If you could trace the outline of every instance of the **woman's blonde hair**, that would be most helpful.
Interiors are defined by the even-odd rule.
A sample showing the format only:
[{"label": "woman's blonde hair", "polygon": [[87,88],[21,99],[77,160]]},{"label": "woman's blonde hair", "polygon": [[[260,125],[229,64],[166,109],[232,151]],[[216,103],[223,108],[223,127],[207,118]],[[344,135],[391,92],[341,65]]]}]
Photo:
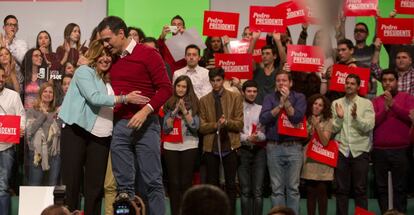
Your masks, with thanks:
[{"label": "woman's blonde hair", "polygon": [[[85,56],[89,62],[89,66],[92,67],[96,67],[97,62],[98,58],[99,58],[105,55],[110,56],[110,55],[106,49],[103,44],[100,40],[94,40],[90,45],[88,50],[85,55]],[[107,72],[108,71],[100,71],[96,70],[97,73],[99,77],[103,79],[106,83],[107,82],[107,78],[105,77]]]},{"label": "woman's blonde hair", "polygon": [[40,88],[35,102],[34,103],[33,108],[36,110],[40,110],[41,102],[42,104],[42,100],[41,98],[42,94],[47,87],[49,87],[52,89],[53,93],[53,99],[50,103],[48,108],[48,112],[54,112],[56,109],[56,101],[55,96],[56,96],[54,87],[52,86],[54,85],[48,82],[46,82],[42,84]]}]

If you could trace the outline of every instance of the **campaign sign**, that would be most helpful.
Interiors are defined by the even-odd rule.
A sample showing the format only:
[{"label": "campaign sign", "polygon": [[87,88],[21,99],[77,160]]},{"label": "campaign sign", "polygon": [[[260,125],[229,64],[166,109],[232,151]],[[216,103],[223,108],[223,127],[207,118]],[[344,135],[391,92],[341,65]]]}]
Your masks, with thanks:
[{"label": "campaign sign", "polygon": [[288,45],[287,48],[287,62],[290,66],[292,71],[313,72],[317,72],[319,71],[319,67],[323,65],[324,63],[324,56],[322,48],[316,46],[294,45]]},{"label": "campaign sign", "polygon": [[20,141],[20,116],[12,115],[0,115],[0,142],[7,143],[13,143],[18,144]]},{"label": "campaign sign", "polygon": [[241,79],[252,79],[253,75],[252,70],[253,70],[252,61],[252,55],[250,54],[215,54],[215,66],[223,68],[225,72],[225,78],[230,80],[233,76],[234,77]]},{"label": "campaign sign", "polygon": [[279,10],[275,7],[269,6],[250,6],[249,25],[251,31],[274,32],[285,33],[286,29],[286,27],[284,23],[284,16],[283,11]]},{"label": "campaign sign", "polygon": [[350,74],[355,74],[359,76],[361,80],[359,94],[363,96],[367,94],[368,90],[368,86],[370,73],[370,68],[350,67],[346,65],[334,64],[332,68],[331,80],[330,81],[329,90],[331,90],[339,92],[345,92],[345,83],[346,77]]},{"label": "campaign sign", "polygon": [[306,23],[308,22],[307,17],[307,9],[297,2],[293,1],[289,1],[280,4],[275,7],[283,11],[285,15],[285,25],[288,26],[297,24]]},{"label": "campaign sign", "polygon": [[279,114],[277,130],[278,134],[290,136],[301,137],[305,138],[308,136],[307,131],[307,124],[306,117],[305,115],[301,123],[296,124],[292,124],[289,120],[285,110],[283,108]]},{"label": "campaign sign", "polygon": [[377,14],[378,0],[344,0],[343,10],[345,16],[376,16]]},{"label": "campaign sign", "polygon": [[307,157],[319,162],[330,166],[335,167],[337,166],[338,152],[339,146],[338,148],[338,143],[334,140],[330,140],[326,146],[323,145],[320,141],[320,139],[316,131],[315,131],[311,139],[308,144],[306,153]]},{"label": "campaign sign", "polygon": [[237,38],[238,29],[239,21],[239,13],[234,13],[214,11],[206,11],[204,12],[203,35],[208,36],[224,36],[226,35],[231,38]]},{"label": "campaign sign", "polygon": [[395,0],[395,10],[400,14],[414,14],[414,0]]},{"label": "campaign sign", "polygon": [[384,44],[410,44],[412,43],[414,24],[414,19],[410,18],[377,18],[377,34],[378,36]]}]

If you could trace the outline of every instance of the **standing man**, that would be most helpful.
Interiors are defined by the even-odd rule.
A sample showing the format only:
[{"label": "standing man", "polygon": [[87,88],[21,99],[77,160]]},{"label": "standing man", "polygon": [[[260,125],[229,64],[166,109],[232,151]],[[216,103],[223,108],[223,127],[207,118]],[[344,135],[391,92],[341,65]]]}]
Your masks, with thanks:
[{"label": "standing man", "polygon": [[211,92],[212,88],[210,84],[208,84],[209,80],[209,75],[208,77],[209,71],[205,68],[198,65],[201,58],[200,54],[200,50],[198,46],[193,44],[187,46],[185,50],[185,59],[187,63],[187,66],[174,72],[173,79],[173,84],[177,78],[182,75],[186,75],[190,78],[194,88],[195,93],[200,100],[204,96]]},{"label": "standing man", "polygon": [[182,68],[186,66],[186,61],[185,59],[181,59],[177,61],[175,61],[165,42],[168,33],[172,33],[172,37],[173,36],[184,33],[185,29],[186,28],[184,19],[179,15],[175,15],[171,20],[170,25],[165,25],[163,28],[158,40],[158,44],[160,52],[160,53],[165,61],[169,66],[170,67],[173,74],[177,70]]},{"label": "standing man", "polygon": [[[142,95],[151,99],[146,105],[125,105],[114,107],[114,125],[111,149],[113,172],[116,180],[119,197],[128,197],[132,200],[136,192],[134,187],[136,170],[139,183],[138,188],[147,203],[148,210],[150,215],[165,215],[165,198],[162,180],[162,171],[160,157],[160,126],[157,114],[159,109],[172,94],[172,86],[168,78],[163,61],[157,50],[142,44],[137,44],[134,40],[128,39],[127,26],[120,17],[110,16],[103,19],[97,27],[106,48],[113,54],[120,56],[114,62],[111,68],[111,83],[116,95],[128,93],[135,90],[141,91]],[[137,170],[134,165],[134,159],[137,164]]]},{"label": "standing man", "polygon": [[242,88],[242,94],[244,98],[243,105],[244,126],[241,135],[241,145],[239,153],[240,157],[240,164],[238,169],[238,173],[241,190],[241,205],[242,215],[261,215],[263,208],[263,185],[266,169],[266,158],[265,143],[266,137],[264,133],[264,127],[259,124],[259,117],[261,109],[261,105],[256,104],[255,100],[258,93],[258,85],[254,80],[249,80],[244,82]]},{"label": "standing man", "polygon": [[379,204],[382,214],[388,210],[388,173],[391,170],[393,187],[393,204],[395,209],[402,213],[406,213],[407,209],[407,184],[409,165],[410,143],[410,133],[411,121],[409,115],[410,109],[414,109],[414,97],[405,92],[398,92],[398,73],[390,69],[382,72],[381,80],[384,91],[383,95],[377,97],[373,100],[373,104],[375,112],[375,124],[373,146],[373,159],[376,183],[377,187]]},{"label": "standing man", "polygon": [[[0,142],[0,215],[8,215],[10,212],[10,196],[8,192],[9,185],[9,181],[12,173],[12,168],[15,158],[15,149],[14,144],[8,143]],[[4,87],[6,77],[4,69],[0,67],[0,115],[17,115],[21,116],[20,124],[21,128],[20,136],[23,136],[25,123],[25,111],[22,104],[20,97],[18,93],[12,90],[8,89]]]},{"label": "standing man", "polygon": [[200,127],[199,132],[204,135],[203,140],[203,148],[207,171],[207,183],[212,185],[219,186],[219,175],[220,164],[224,168],[224,173],[226,192],[230,200],[232,215],[235,213],[236,197],[236,184],[235,182],[237,170],[237,155],[236,151],[240,146],[240,133],[243,128],[243,107],[242,98],[239,94],[229,91],[224,88],[224,70],[221,68],[214,68],[208,72],[211,86],[212,84],[212,92],[201,98],[200,103]]},{"label": "standing man", "polygon": [[276,73],[276,92],[269,93],[264,99],[262,108],[259,120],[262,125],[266,127],[266,134],[267,144],[266,148],[267,154],[267,163],[270,176],[272,191],[271,197],[272,203],[272,207],[279,206],[286,206],[293,209],[299,215],[299,205],[300,195],[299,190],[300,174],[303,161],[303,150],[301,138],[287,135],[280,135],[278,132],[278,119],[283,109],[292,124],[297,124],[303,121],[307,107],[305,95],[291,90],[293,83],[291,73],[282,70]]},{"label": "standing man", "polygon": [[339,153],[337,166],[335,174],[335,179],[337,184],[336,201],[338,215],[348,215],[348,202],[352,189],[355,197],[355,205],[364,209],[368,209],[367,188],[367,180],[369,165],[370,136],[375,124],[374,110],[371,102],[367,99],[357,96],[361,81],[358,75],[351,74],[346,77],[345,84],[345,96],[332,102],[333,122],[333,132],[335,135],[334,139],[339,142]]}]

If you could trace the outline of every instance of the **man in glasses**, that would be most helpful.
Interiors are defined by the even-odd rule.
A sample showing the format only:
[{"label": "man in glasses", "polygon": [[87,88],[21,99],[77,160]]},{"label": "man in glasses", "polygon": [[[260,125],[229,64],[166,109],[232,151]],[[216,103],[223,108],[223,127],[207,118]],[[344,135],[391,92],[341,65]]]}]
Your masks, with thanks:
[{"label": "man in glasses", "polygon": [[10,50],[13,56],[16,61],[17,67],[16,69],[20,71],[21,64],[25,54],[28,50],[26,42],[24,40],[18,39],[16,37],[16,32],[17,34],[19,28],[18,23],[17,17],[13,15],[9,15],[4,18],[4,23],[3,28],[4,30],[4,34],[0,33],[0,47],[5,47]]}]

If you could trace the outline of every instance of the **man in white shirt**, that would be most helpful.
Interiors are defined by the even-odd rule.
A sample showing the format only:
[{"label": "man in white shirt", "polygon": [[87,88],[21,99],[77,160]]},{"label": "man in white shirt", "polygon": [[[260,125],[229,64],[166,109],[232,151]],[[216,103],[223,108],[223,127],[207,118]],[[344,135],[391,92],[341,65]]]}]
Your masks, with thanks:
[{"label": "man in white shirt", "polygon": [[[10,143],[0,142],[0,214],[9,214],[10,206],[10,196],[7,191],[9,187],[9,182],[14,161],[15,155],[15,149],[14,144]],[[25,112],[20,97],[18,93],[12,90],[8,89],[4,87],[5,79],[5,71],[0,66],[0,115],[20,115],[21,117],[20,123],[21,129],[20,136],[22,136],[24,132],[25,118]]]},{"label": "man in white shirt", "polygon": [[263,185],[266,169],[266,158],[265,143],[266,137],[264,133],[264,127],[259,124],[259,117],[262,106],[255,103],[256,98],[258,94],[258,84],[253,80],[248,80],[242,84],[242,93],[244,98],[243,105],[244,126],[241,135],[241,145],[239,153],[240,164],[238,168],[238,173],[241,190],[241,207],[242,215],[261,215],[263,210]]},{"label": "man in white shirt", "polygon": [[20,71],[20,67],[22,66],[22,62],[25,54],[28,50],[26,42],[24,40],[18,39],[16,37],[16,33],[17,33],[19,29],[17,17],[13,15],[9,15],[4,18],[4,25],[3,27],[4,31],[4,35],[0,33],[0,47],[5,47],[11,51],[12,55],[16,61],[17,67],[16,69]]},{"label": "man in white shirt", "polygon": [[175,71],[173,77],[173,84],[177,78],[182,75],[187,75],[191,80],[194,87],[195,93],[199,99],[207,94],[213,90],[209,82],[208,70],[205,68],[199,66],[198,64],[201,58],[200,53],[200,48],[193,44],[186,46],[185,53],[185,59],[188,65],[183,68]]}]

